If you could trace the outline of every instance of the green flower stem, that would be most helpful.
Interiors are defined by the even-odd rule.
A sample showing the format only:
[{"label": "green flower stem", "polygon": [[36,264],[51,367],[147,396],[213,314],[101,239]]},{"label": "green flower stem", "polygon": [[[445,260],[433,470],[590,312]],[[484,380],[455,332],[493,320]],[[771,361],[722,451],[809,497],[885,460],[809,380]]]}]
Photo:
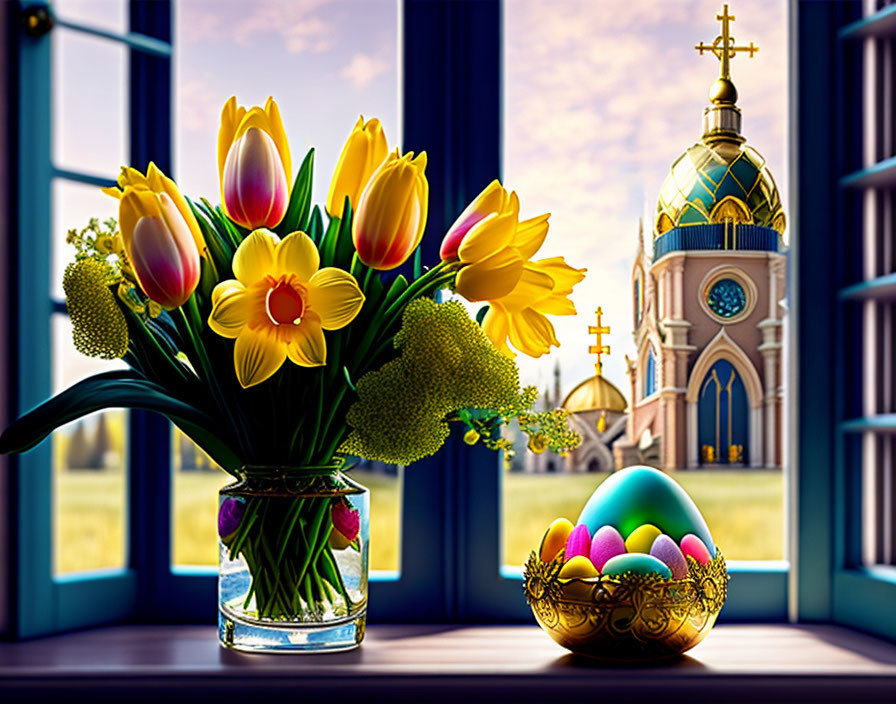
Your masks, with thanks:
[{"label": "green flower stem", "polygon": [[183,317],[193,347],[198,357],[206,382],[218,404],[224,412],[239,441],[239,445],[251,456],[251,448],[250,439],[246,434],[244,424],[237,421],[232,407],[221,388],[218,379],[201,338],[201,333],[204,325],[199,311],[196,296],[192,295],[185,304],[187,310],[185,314],[183,307],[178,309]]},{"label": "green flower stem", "polygon": [[311,440],[308,444],[300,465],[305,466],[309,465],[312,460],[316,441],[321,428],[321,418],[323,413],[324,393],[324,372],[320,370],[319,377],[317,404],[317,411],[314,415],[314,429],[310,436]]},{"label": "green flower stem", "polygon": [[371,348],[378,346],[385,340],[392,340],[395,334],[394,326],[399,322],[406,306],[412,301],[425,294],[433,292],[442,286],[454,280],[456,276],[456,266],[452,264],[441,263],[427,272],[419,279],[410,284],[406,290],[394,301],[366,332],[357,349],[354,359],[356,368],[362,365],[362,360],[366,359]]},{"label": "green flower stem", "polygon": [[325,604],[336,605],[341,599],[350,610],[353,603],[339,573],[329,542],[333,526],[329,519],[332,497],[300,497],[291,499],[286,497],[249,496],[244,520],[233,538],[231,555],[238,553],[244,558],[252,580],[243,606],[247,609],[254,597],[258,617],[278,620],[300,618],[307,612],[320,612]]},{"label": "green flower stem", "polygon": [[176,376],[181,383],[188,384],[196,380],[195,376],[190,373],[178,360],[172,358],[168,353],[160,344],[156,336],[147,327],[141,315],[132,313],[129,317],[139,326],[144,341],[148,341],[155,355],[165,361],[166,365]]}]

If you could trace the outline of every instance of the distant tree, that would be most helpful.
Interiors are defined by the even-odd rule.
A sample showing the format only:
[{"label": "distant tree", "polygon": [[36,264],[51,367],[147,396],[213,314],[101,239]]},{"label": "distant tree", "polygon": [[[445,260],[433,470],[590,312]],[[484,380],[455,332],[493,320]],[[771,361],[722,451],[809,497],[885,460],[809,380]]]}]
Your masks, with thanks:
[{"label": "distant tree", "polygon": [[106,456],[111,448],[111,442],[106,420],[106,414],[101,414],[98,419],[96,430],[94,436],[93,447],[91,448],[89,462],[87,467],[91,469],[100,470],[104,468]]},{"label": "distant tree", "polygon": [[68,469],[73,470],[85,469],[89,464],[90,456],[90,448],[88,443],[83,421],[78,421],[75,426],[74,432],[70,435],[68,448],[66,456],[66,465]]}]

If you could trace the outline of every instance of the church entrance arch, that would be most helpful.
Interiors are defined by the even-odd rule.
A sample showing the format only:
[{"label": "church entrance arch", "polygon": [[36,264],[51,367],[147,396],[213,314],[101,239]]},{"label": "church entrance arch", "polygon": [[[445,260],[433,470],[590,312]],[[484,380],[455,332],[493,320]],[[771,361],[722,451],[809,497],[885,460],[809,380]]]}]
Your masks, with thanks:
[{"label": "church entrance arch", "polygon": [[749,407],[746,390],[740,374],[728,360],[720,359],[712,365],[701,383],[698,405],[698,442],[701,464],[744,464],[748,463],[749,433]]}]

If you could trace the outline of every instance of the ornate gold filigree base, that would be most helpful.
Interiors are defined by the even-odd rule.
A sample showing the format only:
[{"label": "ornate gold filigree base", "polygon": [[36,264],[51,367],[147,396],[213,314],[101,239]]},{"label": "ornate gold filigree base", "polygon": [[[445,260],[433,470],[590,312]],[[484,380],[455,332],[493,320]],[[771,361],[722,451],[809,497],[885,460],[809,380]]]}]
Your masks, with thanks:
[{"label": "ornate gold filigree base", "polygon": [[551,562],[544,563],[533,551],[525,567],[523,589],[538,623],[557,643],[576,653],[608,660],[627,661],[661,659],[681,654],[701,641],[713,626],[726,598],[728,577],[725,562],[720,550],[709,564],[703,565],[688,557],[689,574],[684,580],[665,581],[658,575],[625,574],[584,579],[559,579],[559,573],[564,563],[565,551],[561,551]]}]

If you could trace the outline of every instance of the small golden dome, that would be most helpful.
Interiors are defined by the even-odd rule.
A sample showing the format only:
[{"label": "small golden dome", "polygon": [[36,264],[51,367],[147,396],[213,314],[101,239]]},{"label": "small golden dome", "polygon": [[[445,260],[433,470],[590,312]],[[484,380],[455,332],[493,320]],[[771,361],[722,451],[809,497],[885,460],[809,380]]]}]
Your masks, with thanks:
[{"label": "small golden dome", "polygon": [[562,404],[562,408],[569,413],[574,413],[601,410],[623,412],[627,409],[627,403],[622,393],[610,382],[600,375],[595,375],[577,385],[568,395]]}]

